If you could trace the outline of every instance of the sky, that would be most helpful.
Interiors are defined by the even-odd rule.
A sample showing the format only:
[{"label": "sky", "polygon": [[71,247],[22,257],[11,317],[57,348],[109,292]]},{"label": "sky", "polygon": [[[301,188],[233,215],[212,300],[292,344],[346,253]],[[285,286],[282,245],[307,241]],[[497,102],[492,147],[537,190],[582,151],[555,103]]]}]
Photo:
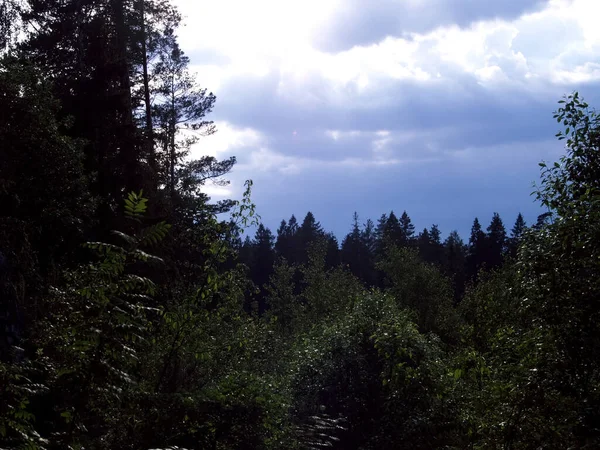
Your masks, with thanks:
[{"label": "sky", "polygon": [[600,0],[176,0],[186,24],[179,32],[180,42],[201,85],[218,96],[212,118],[219,132],[198,142],[192,155],[236,156],[238,162],[229,176],[231,184],[225,188],[206,186],[213,199],[240,198],[246,178],[254,181],[252,196],[264,224],[275,232],[281,220],[295,214],[299,221],[310,210],[325,229],[341,238],[350,230],[354,210],[362,223],[393,211],[399,216],[405,209],[419,230],[437,223],[444,236],[456,228],[466,241],[475,216],[486,228],[494,212],[499,213],[509,231],[520,211],[530,225],[542,211],[531,195],[534,182],[539,181],[539,161],[555,161],[564,151],[564,144],[553,137],[561,128],[551,116],[562,96],[577,89],[588,103],[599,105],[600,67]]}]

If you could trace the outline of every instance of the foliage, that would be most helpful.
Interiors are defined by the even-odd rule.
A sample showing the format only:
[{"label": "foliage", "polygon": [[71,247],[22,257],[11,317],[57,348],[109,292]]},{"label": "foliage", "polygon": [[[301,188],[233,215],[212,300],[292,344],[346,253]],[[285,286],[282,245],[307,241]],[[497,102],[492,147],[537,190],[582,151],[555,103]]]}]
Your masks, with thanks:
[{"label": "foliage", "polygon": [[[211,203],[204,189],[208,181],[224,186],[237,158],[188,160],[190,146],[216,129],[208,118],[217,98],[197,84],[176,38],[181,15],[167,0],[7,1],[0,8],[0,52],[0,158],[0,224],[0,448],[141,449],[267,449],[596,448],[600,446],[600,308],[600,158],[600,117],[575,93],[562,100],[555,117],[566,129],[556,135],[567,144],[565,155],[554,164],[541,162],[541,182],[534,195],[547,210],[530,229],[519,214],[509,238],[498,213],[486,228],[475,218],[467,246],[455,231],[444,240],[436,224],[418,234],[406,210],[398,219],[393,211],[361,226],[356,213],[349,233],[340,243],[308,212],[300,225],[294,215],[280,225],[276,238],[260,220],[251,198],[252,182],[248,181],[241,199]],[[248,227],[257,227],[254,239],[241,240]],[[14,38],[21,24],[28,24],[19,41]]]}]

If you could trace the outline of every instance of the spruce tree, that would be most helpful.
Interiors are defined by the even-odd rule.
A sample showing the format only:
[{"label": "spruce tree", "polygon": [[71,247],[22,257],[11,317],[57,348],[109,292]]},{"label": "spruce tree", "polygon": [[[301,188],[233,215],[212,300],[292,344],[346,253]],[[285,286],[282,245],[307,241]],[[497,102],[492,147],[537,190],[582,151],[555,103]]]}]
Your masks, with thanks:
[{"label": "spruce tree", "polygon": [[253,251],[253,262],[250,273],[252,280],[259,290],[257,298],[258,302],[258,309],[259,313],[264,312],[266,306],[264,299],[264,286],[267,284],[272,273],[275,261],[274,244],[275,238],[271,231],[261,223],[257,229],[252,245]]},{"label": "spruce tree", "polygon": [[444,242],[443,272],[453,280],[454,296],[455,302],[458,302],[463,296],[467,279],[467,268],[466,266],[468,249],[456,230],[450,233]]},{"label": "spruce tree", "polygon": [[348,267],[352,273],[360,279],[364,279],[365,271],[365,264],[367,256],[367,249],[361,238],[361,232],[358,219],[358,215],[355,211],[353,218],[352,231],[346,236],[342,242],[341,251],[341,257],[342,263]]},{"label": "spruce tree", "polygon": [[388,217],[384,231],[384,239],[390,244],[399,246],[403,245],[404,241],[404,235],[402,227],[399,220],[396,216],[392,210]]},{"label": "spruce tree", "polygon": [[401,245],[408,246],[412,244],[414,239],[415,228],[411,220],[406,211],[404,211],[399,221],[400,226],[402,234],[401,235]]},{"label": "spruce tree", "polygon": [[485,263],[486,247],[487,246],[485,233],[483,232],[478,218],[475,218],[471,230],[468,248],[467,265],[467,271],[469,278],[476,279],[479,271],[481,270]]},{"label": "spruce tree", "polygon": [[424,227],[423,231],[418,234],[416,242],[419,253],[422,259],[427,262],[430,262],[431,242],[429,231]]},{"label": "spruce tree", "polygon": [[308,262],[308,251],[311,244],[323,239],[325,234],[320,224],[311,212],[308,212],[305,217],[301,225],[298,229],[297,235],[298,237],[297,248],[298,258],[297,262],[303,264]]},{"label": "spruce tree", "polygon": [[508,240],[509,253],[512,258],[516,257],[518,248],[523,238],[524,233],[526,228],[526,223],[521,213],[519,213],[512,229],[510,238]]},{"label": "spruce tree", "polygon": [[487,245],[487,250],[485,258],[485,261],[489,269],[493,269],[499,267],[502,263],[506,250],[506,246],[507,242],[506,233],[503,223],[498,213],[494,213],[492,220],[487,229],[487,237],[486,241]]}]

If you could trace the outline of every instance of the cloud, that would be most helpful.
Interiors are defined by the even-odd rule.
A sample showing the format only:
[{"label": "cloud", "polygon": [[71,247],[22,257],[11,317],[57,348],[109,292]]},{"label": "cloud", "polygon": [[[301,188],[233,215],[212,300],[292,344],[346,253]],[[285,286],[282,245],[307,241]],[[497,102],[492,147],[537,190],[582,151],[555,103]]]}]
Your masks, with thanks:
[{"label": "cloud", "polygon": [[183,47],[190,56],[200,83],[218,95],[213,117],[220,132],[200,142],[194,152],[238,157],[229,194],[239,194],[244,178],[254,178],[256,202],[273,221],[312,208],[323,213],[323,224],[341,231],[355,209],[374,218],[394,205],[427,222],[437,213],[449,228],[461,227],[475,215],[497,205],[511,214],[522,204],[530,205],[529,184],[537,178],[537,160],[555,156],[560,146],[548,141],[558,129],[551,115],[560,95],[578,88],[592,105],[597,97],[593,89],[600,84],[600,29],[595,22],[600,12],[600,2],[593,0],[520,0],[485,2],[474,0],[408,0],[404,1],[314,0],[282,2],[273,0],[204,2],[179,0],[189,25],[180,34]]},{"label": "cloud", "polygon": [[389,36],[401,36],[414,33],[422,34],[443,26],[454,25],[464,28],[477,21],[496,19],[510,20],[532,11],[542,8],[546,2],[539,0],[507,0],[491,2],[476,0],[347,0],[338,3],[328,25],[313,39],[318,48],[331,52],[336,52],[358,46],[368,45],[379,42]]}]

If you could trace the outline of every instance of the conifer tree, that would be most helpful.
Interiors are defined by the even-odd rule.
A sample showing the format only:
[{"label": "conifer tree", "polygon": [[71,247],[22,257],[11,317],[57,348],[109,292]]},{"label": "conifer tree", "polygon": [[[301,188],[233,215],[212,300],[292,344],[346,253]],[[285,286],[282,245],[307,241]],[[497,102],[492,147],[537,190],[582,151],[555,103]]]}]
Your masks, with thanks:
[{"label": "conifer tree", "polygon": [[475,217],[471,230],[468,247],[467,266],[468,277],[475,280],[479,271],[481,270],[485,263],[486,245],[486,236],[482,229],[478,218]]},{"label": "conifer tree", "polygon": [[418,234],[416,242],[418,250],[420,255],[423,260],[429,262],[430,260],[431,240],[429,232],[426,227]]},{"label": "conifer tree", "polygon": [[385,226],[384,233],[384,240],[393,245],[403,245],[404,241],[404,234],[400,222],[392,210],[389,215]]},{"label": "conifer tree", "polygon": [[506,232],[502,221],[498,213],[494,213],[492,220],[487,229],[487,237],[486,241],[487,245],[487,250],[485,260],[488,269],[493,269],[499,267],[502,263],[504,255],[506,251]]},{"label": "conifer tree", "polygon": [[258,299],[258,309],[259,313],[263,313],[266,307],[264,299],[264,286],[267,284],[272,273],[275,262],[274,244],[275,238],[271,231],[261,223],[257,229],[252,245],[253,261],[250,272],[252,280],[259,290]]},{"label": "conifer tree", "polygon": [[456,303],[463,297],[465,286],[467,279],[466,265],[468,248],[467,247],[456,230],[449,234],[444,243],[443,272],[453,280],[454,297]]},{"label": "conifer tree", "polygon": [[275,245],[275,249],[279,257],[285,258],[290,265],[295,264],[298,260],[298,235],[297,237],[298,229],[297,220],[293,214],[288,221],[283,220],[280,225],[277,231],[277,236]]},{"label": "conifer tree", "polygon": [[160,53],[160,59],[154,68],[152,76],[157,87],[154,93],[154,102],[152,110],[154,126],[154,133],[159,139],[161,170],[161,182],[168,187],[169,194],[174,198],[178,181],[178,167],[182,160],[189,152],[190,147],[197,142],[200,136],[207,136],[213,134],[216,130],[213,122],[206,119],[207,114],[211,113],[217,98],[205,89],[199,87],[195,79],[188,70],[189,59],[179,47],[173,30],[169,30],[167,35],[161,42],[164,47]]},{"label": "conifer tree", "polygon": [[341,263],[340,247],[337,239],[333,233],[326,233],[325,236],[326,244],[325,267],[326,270],[338,267]]},{"label": "conifer tree", "polygon": [[368,219],[366,223],[363,225],[363,229],[361,235],[361,239],[363,240],[364,244],[368,249],[372,257],[375,253],[376,249],[376,243],[377,235],[375,226],[372,220]]},{"label": "conifer tree", "polygon": [[301,225],[298,229],[297,235],[298,237],[298,246],[297,250],[298,254],[298,262],[303,264],[308,262],[308,250],[311,244],[324,238],[325,234],[320,224],[311,212],[308,212],[305,217]]},{"label": "conifer tree", "polygon": [[509,253],[512,258],[516,257],[517,251],[520,244],[523,238],[524,233],[526,228],[526,223],[521,213],[519,213],[512,229],[510,238],[508,240]]},{"label": "conifer tree", "polygon": [[400,226],[402,234],[401,241],[401,245],[408,246],[412,244],[414,238],[415,228],[411,220],[406,211],[404,211],[399,221]]},{"label": "conifer tree", "polygon": [[343,264],[347,266],[354,275],[364,281],[368,267],[368,248],[363,241],[359,224],[358,214],[355,212],[353,216],[352,231],[346,236],[342,242],[341,251],[341,259]]}]

